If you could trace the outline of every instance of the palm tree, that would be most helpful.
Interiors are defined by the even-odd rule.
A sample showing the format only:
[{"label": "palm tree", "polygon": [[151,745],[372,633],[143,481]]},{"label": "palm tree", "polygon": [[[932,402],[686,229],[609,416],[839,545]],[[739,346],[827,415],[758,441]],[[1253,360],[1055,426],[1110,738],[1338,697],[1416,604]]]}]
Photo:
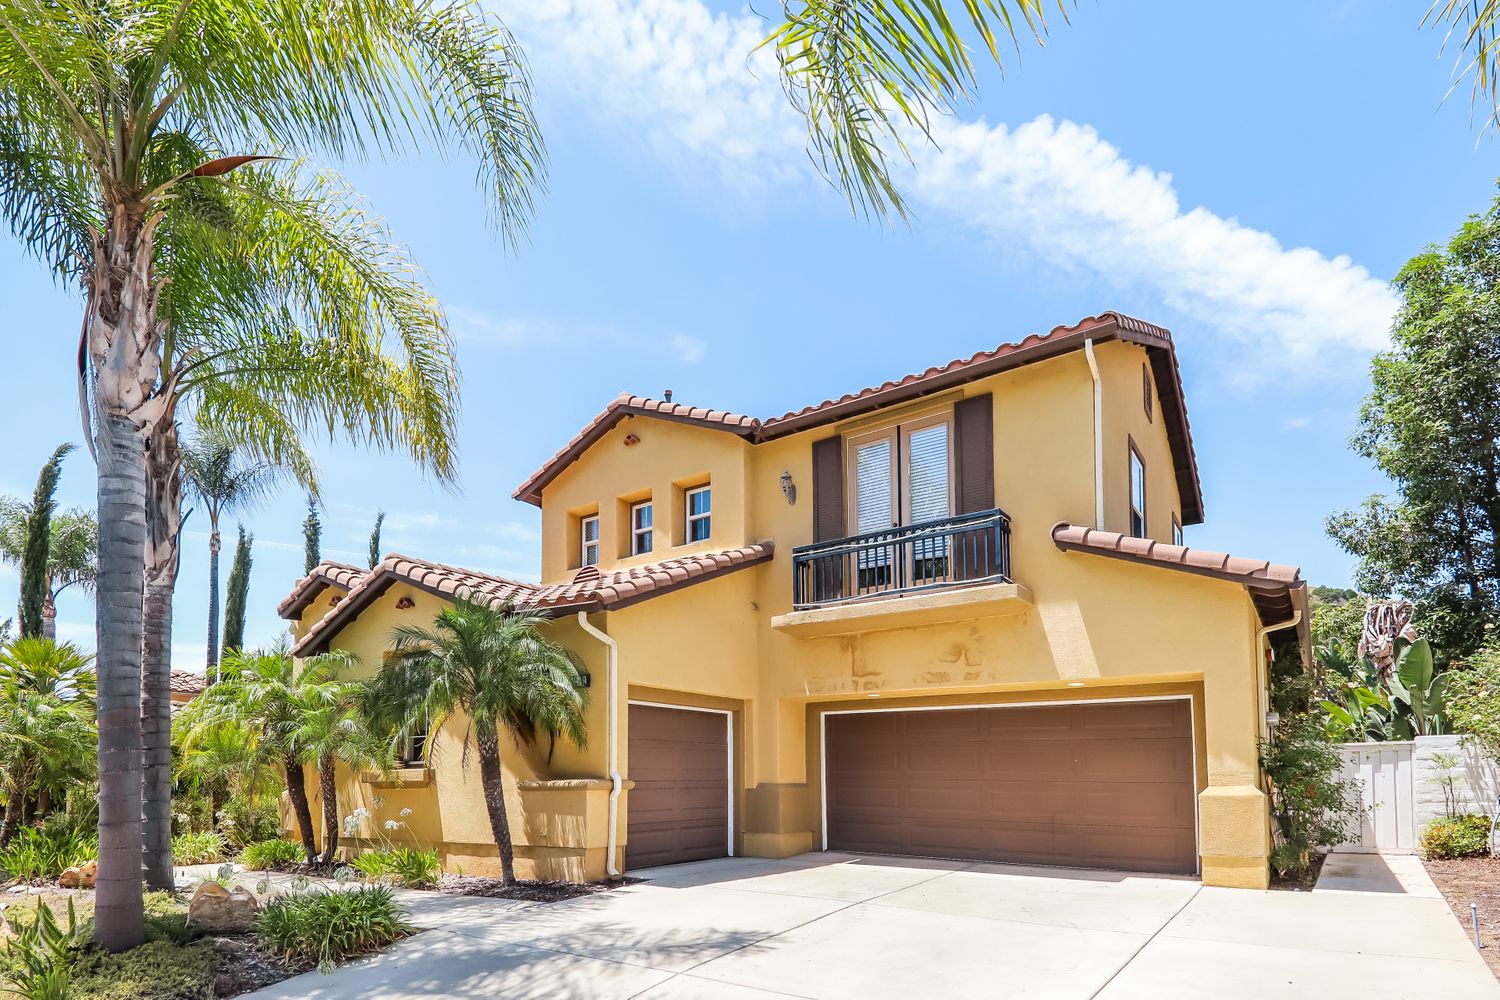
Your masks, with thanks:
[{"label": "palm tree", "polygon": [[184,708],[177,721],[182,746],[192,748],[217,726],[242,726],[254,732],[258,758],[282,770],[309,865],[317,860],[313,821],[306,786],[304,764],[315,763],[318,750],[308,739],[320,735],[318,724],[308,720],[330,706],[349,702],[347,684],[337,674],[350,666],[347,657],[337,654],[308,658],[299,666],[283,644],[267,650],[225,652],[222,678]]},{"label": "palm tree", "polygon": [[515,881],[513,844],[506,811],[499,738],[504,729],[520,744],[561,736],[580,746],[584,744],[587,692],[570,653],[544,636],[545,616],[461,600],[439,612],[432,628],[400,627],[391,633],[396,655],[387,660],[371,687],[372,716],[391,715],[407,728],[426,725],[435,733],[450,718],[466,719],[465,747],[472,735],[478,754],[486,809],[500,857],[505,885]]},{"label": "palm tree", "polygon": [[[147,565],[147,460],[156,436],[176,433],[170,396],[178,381],[163,266],[175,226],[211,228],[228,200],[259,207],[278,232],[277,246],[288,251],[336,220],[265,196],[260,179],[297,174],[299,164],[253,167],[302,150],[337,156],[438,146],[474,155],[501,231],[510,238],[523,230],[541,174],[541,146],[529,105],[529,86],[507,31],[470,0],[431,3],[367,0],[286,4],[255,0],[194,4],[173,0],[3,0],[0,4],[0,142],[6,193],[0,211],[22,244],[62,279],[85,292],[84,320],[79,343],[81,407],[98,467],[101,537],[98,626],[100,694],[100,866],[95,924],[99,943],[117,951],[144,939],[141,891],[140,722],[144,605],[142,566]],[[271,297],[225,297],[222,318],[228,324],[294,327],[322,301],[298,298],[299,285],[264,285]],[[188,254],[198,241],[184,237],[174,248]]]},{"label": "palm tree", "polygon": [[91,591],[97,570],[98,526],[91,513],[81,510],[55,511],[54,496],[62,458],[73,448],[70,444],[59,447],[40,473],[35,495],[30,503],[12,498],[0,498],[0,561],[16,566],[22,572],[21,633],[55,639],[56,629],[56,601],[61,592],[72,586]]},{"label": "palm tree", "polygon": [[[356,772],[373,769],[387,774],[395,768],[394,740],[378,729],[364,713],[366,685],[356,682],[343,682],[327,701],[303,713],[295,737],[304,760],[315,765],[317,769],[324,827],[324,844],[320,864],[332,868],[340,838],[337,798],[337,765],[341,763]],[[345,674],[356,662],[350,654],[339,652],[324,654],[324,663],[335,677]]]},{"label": "palm tree", "polygon": [[236,722],[224,722],[195,730],[187,727],[174,727],[174,740],[180,758],[175,772],[177,780],[197,788],[207,795],[210,803],[213,829],[221,829],[222,813],[230,794],[237,792],[253,798],[267,782],[272,772],[258,745],[258,734],[252,727]]},{"label": "palm tree", "polygon": [[221,547],[220,520],[225,513],[246,512],[268,496],[288,470],[271,462],[248,460],[234,442],[224,435],[209,432],[200,436],[182,448],[181,466],[186,496],[203,505],[209,519],[209,586],[207,668],[216,675],[219,656],[219,562]]},{"label": "palm tree", "polygon": [[94,681],[89,658],[70,644],[58,644],[46,638],[21,638],[0,649],[0,789],[7,799],[0,825],[0,845],[8,841],[23,820],[29,802],[35,804],[37,812],[46,812],[48,800],[61,797],[70,783],[88,780],[92,773],[92,761],[87,749],[93,742],[93,703]]}]

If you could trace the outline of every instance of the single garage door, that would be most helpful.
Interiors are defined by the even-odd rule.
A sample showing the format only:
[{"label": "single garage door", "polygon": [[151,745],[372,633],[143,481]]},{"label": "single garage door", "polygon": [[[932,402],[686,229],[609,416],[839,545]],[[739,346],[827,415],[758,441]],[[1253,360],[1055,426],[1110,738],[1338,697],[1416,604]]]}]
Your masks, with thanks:
[{"label": "single garage door", "polygon": [[724,857],[729,851],[729,714],[632,704],[628,708],[628,776],[635,784],[628,794],[626,867],[637,868]]},{"label": "single garage door", "polygon": [[825,716],[827,846],[837,850],[1169,873],[1193,873],[1197,871],[1194,764],[1190,701],[1182,699],[1055,706],[860,712]]}]

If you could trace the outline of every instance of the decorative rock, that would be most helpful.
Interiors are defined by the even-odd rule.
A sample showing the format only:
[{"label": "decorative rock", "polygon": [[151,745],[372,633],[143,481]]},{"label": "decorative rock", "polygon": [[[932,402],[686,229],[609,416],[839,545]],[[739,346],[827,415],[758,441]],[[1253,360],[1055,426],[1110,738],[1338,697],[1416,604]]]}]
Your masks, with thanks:
[{"label": "decorative rock", "polygon": [[64,870],[59,877],[59,887],[67,889],[72,889],[80,887],[82,879],[81,869],[77,867],[71,867]]},{"label": "decorative rock", "polygon": [[240,887],[227,889],[215,882],[205,881],[195,890],[189,904],[187,922],[188,926],[208,933],[225,934],[242,933],[253,929],[258,916],[259,903],[251,893]]}]

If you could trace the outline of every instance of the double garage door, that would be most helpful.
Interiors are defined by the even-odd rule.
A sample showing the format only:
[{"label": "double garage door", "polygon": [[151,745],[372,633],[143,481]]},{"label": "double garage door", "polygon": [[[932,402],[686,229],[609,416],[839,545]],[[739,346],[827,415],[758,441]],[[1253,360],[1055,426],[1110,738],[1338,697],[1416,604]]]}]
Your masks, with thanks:
[{"label": "double garage door", "polygon": [[844,851],[1170,873],[1194,873],[1197,869],[1194,761],[1190,700],[1179,699],[1052,706],[834,713],[825,716],[826,847]]}]

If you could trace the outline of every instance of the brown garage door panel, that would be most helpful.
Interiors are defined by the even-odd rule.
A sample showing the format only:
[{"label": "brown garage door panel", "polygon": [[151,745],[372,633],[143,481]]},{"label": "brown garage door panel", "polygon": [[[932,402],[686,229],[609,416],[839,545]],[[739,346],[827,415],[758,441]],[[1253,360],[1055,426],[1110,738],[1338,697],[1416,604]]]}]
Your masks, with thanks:
[{"label": "brown garage door panel", "polygon": [[828,844],[834,849],[970,859],[1187,873],[1197,871],[1194,766],[1190,703],[1186,699],[1156,702],[1126,702],[1055,706],[852,713],[825,717]]},{"label": "brown garage door panel", "polygon": [[723,714],[633,704],[629,706],[629,776],[635,783],[627,798],[626,867],[645,867],[722,857],[727,851],[729,772],[727,719]]}]

